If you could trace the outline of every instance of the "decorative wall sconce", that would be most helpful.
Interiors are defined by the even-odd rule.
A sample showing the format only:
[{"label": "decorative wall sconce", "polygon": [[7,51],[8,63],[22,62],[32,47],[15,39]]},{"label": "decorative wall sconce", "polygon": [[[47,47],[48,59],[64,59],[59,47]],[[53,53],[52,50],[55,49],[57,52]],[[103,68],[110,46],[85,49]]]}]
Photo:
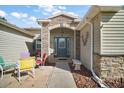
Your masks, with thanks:
[{"label": "decorative wall sconce", "polygon": [[[82,41],[84,46],[86,45],[89,37],[89,32],[87,31],[85,36],[82,34]],[[86,36],[86,37],[85,36]]]},{"label": "decorative wall sconce", "polygon": [[63,23],[61,21],[60,26],[61,31],[61,35],[62,37],[64,32],[63,29]]}]

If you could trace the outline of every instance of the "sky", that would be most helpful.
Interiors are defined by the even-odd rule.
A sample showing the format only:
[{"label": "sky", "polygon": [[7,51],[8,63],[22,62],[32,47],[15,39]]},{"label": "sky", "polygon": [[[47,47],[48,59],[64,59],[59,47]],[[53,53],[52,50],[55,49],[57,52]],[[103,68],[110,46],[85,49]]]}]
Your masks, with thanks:
[{"label": "sky", "polygon": [[46,19],[51,16],[62,11],[65,12],[72,14],[76,16],[79,16],[80,18],[84,18],[83,17],[86,13],[90,7],[89,5],[0,5],[0,16],[4,17],[8,20],[7,21],[19,27],[23,28],[38,27],[40,26],[38,25],[36,20],[39,19]]}]

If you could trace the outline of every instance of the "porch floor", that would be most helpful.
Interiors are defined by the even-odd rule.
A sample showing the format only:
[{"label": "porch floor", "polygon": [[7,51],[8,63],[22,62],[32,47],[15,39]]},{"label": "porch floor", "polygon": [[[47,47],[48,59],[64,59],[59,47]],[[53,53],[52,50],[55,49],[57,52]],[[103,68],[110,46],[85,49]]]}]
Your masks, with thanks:
[{"label": "porch floor", "polygon": [[76,87],[76,85],[69,67],[68,62],[57,62],[55,67],[53,66],[43,66],[45,67],[35,69],[35,78],[32,78],[32,77],[28,75],[22,76],[20,84],[17,80],[16,77],[12,76],[12,74],[11,73],[5,74],[3,80],[0,80],[0,87],[3,88],[32,88],[30,87],[39,88],[64,88],[62,87],[67,88],[71,88]]},{"label": "porch floor", "polygon": [[51,72],[52,72],[54,67],[52,66],[46,66],[42,68],[39,68],[35,69],[35,78],[30,77],[32,76],[27,75],[23,75],[21,78],[21,82],[19,83],[17,79],[17,77],[12,76],[12,74],[11,73],[7,74],[5,74],[3,79],[1,80],[0,81],[0,87],[3,88],[32,88],[30,87],[39,88],[47,88],[47,83],[49,76],[50,78]]},{"label": "porch floor", "polygon": [[53,73],[50,79],[49,80],[48,87],[51,88],[76,88],[76,85],[73,77],[71,71],[70,73],[70,69],[68,63],[63,61],[64,62],[56,62],[56,65],[52,73]]}]

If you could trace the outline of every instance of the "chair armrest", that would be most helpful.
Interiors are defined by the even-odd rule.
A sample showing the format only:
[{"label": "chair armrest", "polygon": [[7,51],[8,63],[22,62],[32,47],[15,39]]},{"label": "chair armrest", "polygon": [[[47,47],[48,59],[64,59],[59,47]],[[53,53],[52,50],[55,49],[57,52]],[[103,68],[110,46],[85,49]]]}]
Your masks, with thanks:
[{"label": "chair armrest", "polygon": [[4,63],[0,63],[0,69],[4,67],[2,66],[6,65]]},{"label": "chair armrest", "polygon": [[6,64],[17,64],[14,62],[9,62],[7,63],[3,63]]},{"label": "chair armrest", "polygon": [[[15,62],[11,62],[5,63],[0,63],[0,65],[4,64],[2,65],[6,64],[4,65],[9,64],[16,64],[17,67],[19,63],[16,61]],[[10,60],[9,59],[9,61],[10,61]]]},{"label": "chair armrest", "polygon": [[6,64],[4,63],[0,63],[0,65]]},{"label": "chair armrest", "polygon": [[18,64],[13,62],[9,62],[7,63],[3,63],[6,64]]},{"label": "chair armrest", "polygon": [[0,64],[0,70],[3,71],[3,68]]},{"label": "chair armrest", "polygon": [[13,59],[10,60],[5,60],[5,62],[6,64],[6,61],[9,61],[9,63],[13,63],[18,61],[16,60],[11,60]]}]

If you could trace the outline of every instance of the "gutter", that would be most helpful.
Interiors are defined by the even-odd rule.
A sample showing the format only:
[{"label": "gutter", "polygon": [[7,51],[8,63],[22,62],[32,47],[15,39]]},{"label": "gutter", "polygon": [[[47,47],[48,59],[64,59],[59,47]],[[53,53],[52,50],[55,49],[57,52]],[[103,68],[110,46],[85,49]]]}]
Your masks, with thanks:
[{"label": "gutter", "polygon": [[91,72],[93,76],[92,78],[100,85],[100,87],[104,88],[108,88],[109,86],[102,81],[95,73],[93,69],[93,24],[90,22],[85,22],[90,25],[91,31]]}]

